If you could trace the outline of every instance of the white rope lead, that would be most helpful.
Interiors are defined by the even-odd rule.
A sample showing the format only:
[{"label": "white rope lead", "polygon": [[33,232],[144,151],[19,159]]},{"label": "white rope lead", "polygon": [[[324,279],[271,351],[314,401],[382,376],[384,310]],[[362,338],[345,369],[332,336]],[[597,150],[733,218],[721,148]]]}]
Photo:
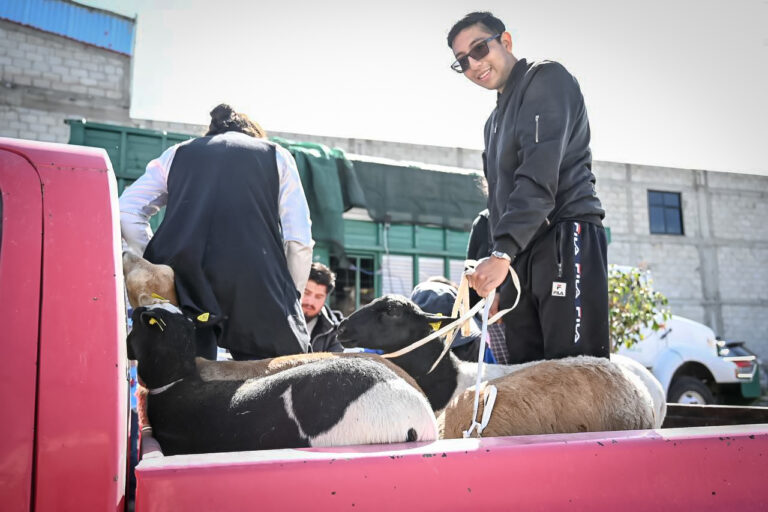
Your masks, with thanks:
[{"label": "white rope lead", "polygon": [[[488,394],[486,397],[483,418],[485,425],[477,421],[477,416],[479,405],[479,400],[480,386],[484,372],[484,356],[486,348],[486,342],[488,334],[488,319],[491,306],[493,303],[496,289],[490,291],[486,298],[485,307],[483,308],[482,319],[481,339],[479,344],[477,369],[472,420],[472,423],[467,431],[463,431],[463,437],[467,438],[471,436],[472,431],[476,428],[478,429],[478,435],[480,435],[483,429],[489,420],[491,412],[488,407]],[[493,389],[493,401],[495,401],[495,387],[491,386]]]}]

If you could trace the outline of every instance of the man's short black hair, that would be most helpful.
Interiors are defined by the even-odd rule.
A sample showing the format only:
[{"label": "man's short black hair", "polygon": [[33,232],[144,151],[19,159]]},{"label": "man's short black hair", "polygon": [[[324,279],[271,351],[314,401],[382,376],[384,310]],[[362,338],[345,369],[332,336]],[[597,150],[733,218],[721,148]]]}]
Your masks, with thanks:
[{"label": "man's short black hair", "polygon": [[466,15],[453,26],[450,30],[447,37],[447,41],[449,48],[451,48],[455,37],[464,29],[476,24],[481,24],[493,35],[502,33],[506,31],[504,23],[489,12],[484,11],[482,12],[473,12]]},{"label": "man's short black hair", "polygon": [[321,285],[325,285],[327,288],[327,293],[330,294],[333,290],[335,286],[335,274],[325,265],[319,262],[313,262],[310,269],[309,280],[313,281]]}]

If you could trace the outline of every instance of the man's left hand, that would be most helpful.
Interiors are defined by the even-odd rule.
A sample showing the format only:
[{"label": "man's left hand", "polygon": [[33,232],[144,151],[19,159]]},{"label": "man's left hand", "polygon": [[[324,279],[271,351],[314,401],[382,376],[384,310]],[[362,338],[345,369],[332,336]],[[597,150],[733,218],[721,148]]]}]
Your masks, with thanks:
[{"label": "man's left hand", "polygon": [[490,292],[502,284],[509,272],[510,263],[506,259],[490,257],[480,262],[472,273],[467,276],[469,285],[482,297],[486,297]]}]

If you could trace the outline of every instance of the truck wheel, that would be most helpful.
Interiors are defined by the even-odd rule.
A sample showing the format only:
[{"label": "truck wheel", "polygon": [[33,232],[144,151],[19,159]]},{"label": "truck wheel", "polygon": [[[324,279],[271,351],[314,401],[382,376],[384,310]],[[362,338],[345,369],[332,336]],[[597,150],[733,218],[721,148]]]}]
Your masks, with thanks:
[{"label": "truck wheel", "polygon": [[670,388],[669,395],[669,402],[673,403],[692,404],[698,404],[703,405],[715,403],[715,399],[712,393],[706,385],[700,380],[694,377],[688,376],[681,376],[676,379]]}]

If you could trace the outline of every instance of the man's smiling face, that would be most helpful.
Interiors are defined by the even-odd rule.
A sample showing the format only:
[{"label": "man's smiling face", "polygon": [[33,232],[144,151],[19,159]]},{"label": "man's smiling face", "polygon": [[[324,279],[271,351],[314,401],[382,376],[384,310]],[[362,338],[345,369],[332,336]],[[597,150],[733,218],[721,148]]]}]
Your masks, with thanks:
[{"label": "man's smiling face", "polygon": [[[464,73],[471,81],[487,89],[502,91],[516,61],[511,52],[512,48],[511,37],[508,32],[504,32],[501,37],[487,42],[489,53],[479,60],[469,57],[469,67]],[[457,34],[453,41],[452,48],[457,59],[467,55],[475,46],[494,35],[482,24],[477,23],[466,28]]]}]

